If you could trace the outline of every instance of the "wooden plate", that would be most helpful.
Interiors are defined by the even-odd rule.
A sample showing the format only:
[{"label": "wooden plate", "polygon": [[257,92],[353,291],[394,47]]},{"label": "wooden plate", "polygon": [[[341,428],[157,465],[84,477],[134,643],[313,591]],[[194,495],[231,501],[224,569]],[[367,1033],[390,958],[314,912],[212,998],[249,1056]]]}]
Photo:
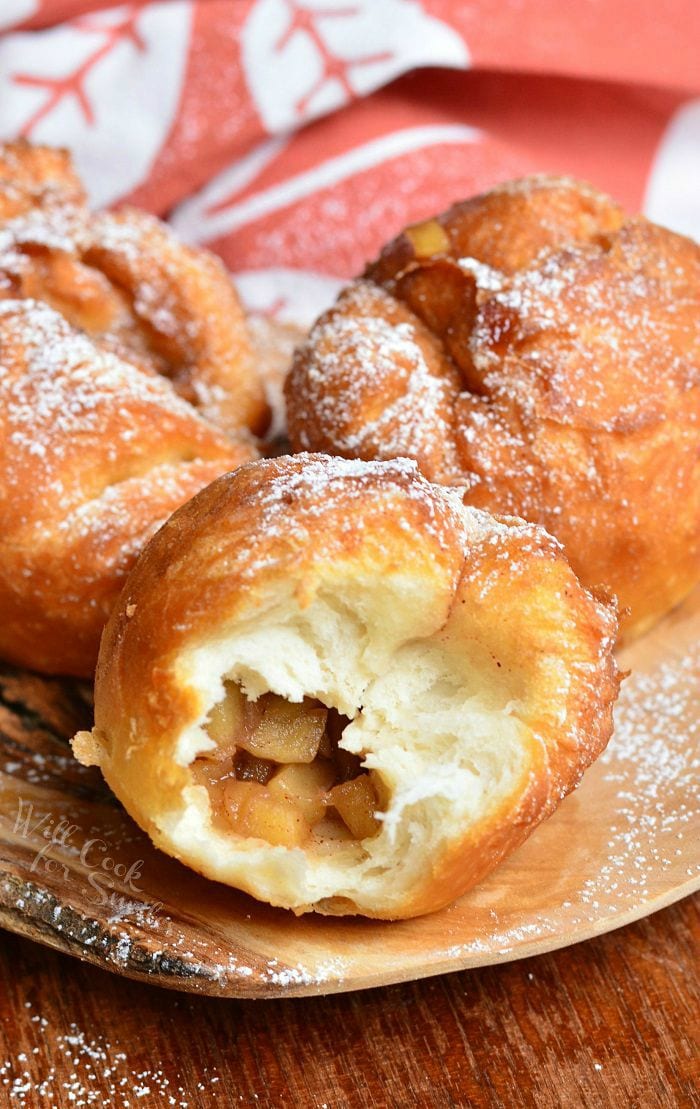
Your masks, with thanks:
[{"label": "wooden plate", "polygon": [[700,887],[700,809],[698,801],[698,734],[700,730],[700,592],[679,610],[620,658],[634,672],[625,683],[616,716],[616,733],[604,757],[590,770],[581,786],[516,854],[473,891],[444,912],[413,921],[385,924],[357,919],[298,918],[199,877],[155,850],[107,791],[98,773],[78,766],[71,757],[66,738],[91,722],[89,691],[78,683],[46,679],[8,670],[0,671],[0,925],[122,974],[176,988],[219,995],[261,997],[321,993],[364,988],[527,956],[577,942],[655,911]]}]

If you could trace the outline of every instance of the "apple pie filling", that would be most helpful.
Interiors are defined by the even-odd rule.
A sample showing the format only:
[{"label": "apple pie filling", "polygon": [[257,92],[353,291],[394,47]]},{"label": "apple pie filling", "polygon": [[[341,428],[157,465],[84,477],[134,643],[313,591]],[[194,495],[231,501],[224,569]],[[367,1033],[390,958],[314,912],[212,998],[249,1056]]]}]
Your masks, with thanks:
[{"label": "apple pie filling", "polygon": [[191,768],[195,782],[208,789],[214,822],[220,827],[246,837],[256,837],[275,845],[294,847],[338,841],[363,840],[376,834],[381,826],[375,814],[380,807],[380,784],[376,774],[363,768],[359,757],[338,746],[348,718],[308,697],[298,704],[270,692],[253,701],[247,699],[238,685],[227,681],[225,698],[213,708],[205,728],[217,747],[198,756]]}]

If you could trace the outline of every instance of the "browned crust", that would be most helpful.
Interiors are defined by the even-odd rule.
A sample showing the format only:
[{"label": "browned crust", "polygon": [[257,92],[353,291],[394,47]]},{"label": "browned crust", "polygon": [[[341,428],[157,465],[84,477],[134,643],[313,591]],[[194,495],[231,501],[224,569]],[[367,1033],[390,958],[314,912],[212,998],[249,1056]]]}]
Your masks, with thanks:
[{"label": "browned crust", "polygon": [[10,661],[42,671],[90,676],[94,670],[101,631],[127,572],[144,543],[177,506],[220,473],[256,455],[252,440],[232,442],[205,422],[158,376],[147,375],[112,355],[104,354],[47,306],[28,301],[0,301],[0,538],[0,655]]},{"label": "browned crust", "polygon": [[[68,151],[17,142],[0,145],[0,351],[4,363],[0,383],[0,654],[11,661],[43,671],[89,675],[94,669],[101,630],[126,574],[143,544],[178,505],[222,472],[258,455],[250,433],[265,430],[268,409],[238,296],[221,263],[208,253],[184,246],[155,218],[130,210],[106,214],[91,213]],[[221,430],[199,419],[195,408]]]},{"label": "browned crust", "polygon": [[110,213],[91,213],[68,152],[19,142],[0,145],[0,226],[0,296],[41,299],[62,313],[70,323],[88,332],[100,344],[142,367],[169,377],[179,393],[222,429],[235,436],[241,429],[263,434],[270,419],[263,383],[258,374],[245,318],[235,287],[221,262],[207,251],[184,245],[159,219],[128,207]]},{"label": "browned crust", "polygon": [[82,257],[86,264],[93,266],[127,296],[133,314],[146,333],[148,346],[164,361],[176,390],[213,422],[226,431],[244,427],[259,435],[266,430],[270,415],[262,382],[255,367],[250,338],[239,296],[221,261],[210,252],[186,246],[159,220],[135,209],[127,208],[111,213],[101,213],[92,219],[89,245]]},{"label": "browned crust", "polygon": [[[438,253],[419,257],[409,231],[398,238],[319,321],[296,359],[286,387],[290,438],[295,449],[318,449],[364,458],[410,455],[433,481],[467,483],[466,502],[498,512],[512,512],[543,525],[562,541],[579,576],[590,587],[605,587],[618,595],[627,637],[642,631],[691,591],[700,578],[700,251],[691,241],[640,218],[628,219],[612,201],[575,182],[537,178],[501,187],[436,216]],[[424,353],[420,370],[408,372],[397,341],[399,315],[404,335]],[[367,348],[366,336],[383,328],[381,356]],[[439,379],[439,404],[426,404],[426,380],[434,400]]]},{"label": "browned crust", "polygon": [[[624,212],[613,200],[585,183],[568,178],[542,175],[504,183],[483,194],[455,204],[434,219],[446,232],[449,242],[447,254],[454,258],[471,257],[509,275],[531,265],[541,252],[555,249],[568,242],[601,244],[609,233],[617,231],[624,221]],[[378,260],[368,266],[365,275],[380,284],[387,284],[416,256],[408,234],[409,228],[384,247]]]},{"label": "browned crust", "polygon": [[[608,741],[619,680],[612,653],[616,622],[613,610],[582,589],[558,546],[542,531],[519,521],[482,519],[466,540],[458,510],[403,461],[380,468],[302,455],[257,462],[219,479],[179,510],[150,542],[130,576],[103,638],[96,684],[96,740],[105,777],[129,811],[166,852],[174,849],[156,827],[158,816],[181,807],[181,790],[190,777],[171,757],[178,734],[200,713],[199,700],[178,681],[177,664],[183,653],[248,616],[279,581],[291,582],[301,596],[310,597],[329,568],[346,561],[358,573],[391,574],[398,566],[431,587],[441,582],[435,626],[455,652],[472,648],[474,641],[509,690],[522,699],[527,730],[525,768],[511,795],[434,860],[426,881],[393,910],[360,908],[367,915],[401,917],[432,911],[455,899],[513,850],[574,786]],[[331,899],[312,908],[338,915],[359,910],[347,899]],[[199,865],[211,877],[222,875]]]},{"label": "browned crust", "polygon": [[65,149],[30,144],[25,138],[0,144],[0,220],[11,219],[37,207],[42,208],[67,204],[79,206],[86,202],[85,190],[73,166],[70,153]]}]

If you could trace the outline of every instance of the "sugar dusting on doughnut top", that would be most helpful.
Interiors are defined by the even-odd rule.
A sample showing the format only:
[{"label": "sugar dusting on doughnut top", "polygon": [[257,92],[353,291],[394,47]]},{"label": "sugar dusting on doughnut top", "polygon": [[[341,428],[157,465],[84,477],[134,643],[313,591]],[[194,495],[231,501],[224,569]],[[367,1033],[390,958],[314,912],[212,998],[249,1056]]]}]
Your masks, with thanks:
[{"label": "sugar dusting on doughnut top", "polygon": [[481,306],[471,337],[469,349],[491,395],[514,395],[527,413],[539,413],[573,426],[594,426],[609,432],[658,418],[671,397],[700,383],[700,253],[687,242],[641,221],[629,221],[607,249],[592,245],[572,246],[544,256],[536,265],[517,274]]},{"label": "sugar dusting on doughnut top", "polygon": [[[421,533],[442,547],[459,545],[464,552],[482,543],[500,545],[506,550],[515,531],[530,540],[533,549],[544,544],[559,545],[536,526],[514,519],[503,522],[486,512],[463,504],[461,488],[435,485],[422,476],[414,460],[401,457],[386,461],[365,461],[303,452],[281,460],[254,464],[262,480],[255,486],[254,501],[261,514],[255,534],[264,538],[264,547],[257,554],[247,546],[241,552],[243,576],[253,578],[266,565],[277,563],[284,552],[279,549],[279,539],[290,541],[305,549],[318,542],[319,522],[330,521],[324,544],[342,546],[346,533],[355,534],[366,526],[364,510],[371,506],[374,517],[382,504],[399,504],[400,511],[391,513],[391,528],[398,527],[419,542]],[[416,532],[416,514],[410,511],[411,504],[418,509],[421,530]],[[271,557],[268,547],[276,552]]]},{"label": "sugar dusting on doughnut top", "polygon": [[102,629],[126,575],[146,542],[173,511],[216,477],[250,457],[250,449],[235,446],[180,399],[165,379],[145,372],[98,347],[44,303],[28,300],[0,300],[0,534],[0,598],[11,657],[35,668],[88,675],[93,670]]},{"label": "sugar dusting on doughnut top", "polygon": [[[195,419],[194,414],[162,378],[147,374],[98,347],[85,335],[71,327],[60,314],[39,301],[0,301],[0,356],[4,359],[0,388],[4,396],[1,417],[6,419],[11,441],[40,457],[45,456],[49,442],[53,452],[70,449],[71,436],[104,435],[105,403],[111,403],[121,426],[118,438],[126,443],[134,434],[127,406],[136,402],[152,404]],[[107,448],[111,457],[116,457],[118,444],[112,441]]]},{"label": "sugar dusting on doughnut top", "polygon": [[197,457],[223,457],[222,469],[226,468],[227,447],[222,438],[176,395],[167,380],[146,373],[95,346],[88,337],[70,327],[58,313],[39,301],[0,300],[0,424],[7,447],[5,495],[31,502],[38,487],[46,499],[43,510],[48,518],[134,472],[145,473],[160,461],[178,462]]},{"label": "sugar dusting on doughnut top", "polygon": [[172,290],[163,288],[162,273],[166,271],[173,287],[177,286],[178,275],[175,261],[163,247],[183,250],[168,226],[145,213],[132,209],[123,209],[114,213],[91,213],[87,207],[85,195],[66,152],[19,143],[0,145],[0,219],[4,215],[2,203],[14,190],[18,202],[8,201],[8,211],[0,229],[0,290],[12,288],[9,278],[29,269],[33,266],[32,254],[37,249],[67,255],[79,260],[96,249],[119,257],[135,277],[134,306],[137,315],[147,319],[157,331],[172,337],[196,325],[194,319],[178,320]]},{"label": "sugar dusting on doughnut top", "polygon": [[[427,356],[416,341],[416,307],[397,320],[398,294],[395,282],[407,258],[390,243],[381,261],[367,270],[371,280],[356,281],[317,323],[290,379],[289,403],[293,440],[305,449],[323,448],[366,457],[392,457],[404,453],[419,460],[425,472],[442,481],[454,478],[443,470],[452,446],[469,426],[462,415],[462,398],[473,396],[473,383],[457,371],[463,361],[473,363],[484,404],[513,403],[524,421],[547,419],[569,426],[615,431],[661,418],[669,400],[700,382],[700,251],[693,243],[641,219],[626,219],[616,205],[591,187],[565,177],[537,177],[501,184],[487,194],[455,206],[434,222],[450,229],[453,253],[473,236],[477,257],[457,253],[456,264],[476,280],[478,311],[459,358],[449,343],[451,327]],[[481,255],[501,256],[501,225],[529,263],[512,272],[501,272]],[[533,228],[513,226],[512,200],[538,198]],[[546,204],[555,207],[562,194],[571,225],[561,225],[559,241],[550,241]],[[440,303],[439,275],[431,291],[426,269],[422,297]],[[464,459],[455,468],[467,476]]]},{"label": "sugar dusting on doughnut top", "polygon": [[254,366],[244,314],[235,289],[221,261],[206,251],[182,244],[167,225],[140,210],[125,208],[111,212],[91,212],[68,153],[20,143],[0,144],[0,297],[35,297],[59,309],[71,323],[84,330],[104,346],[170,379],[179,394],[233,438],[249,429],[257,435],[265,431],[268,413],[263,387]]},{"label": "sugar dusting on doughnut top", "polygon": [[[433,334],[430,349],[417,341],[418,329],[426,330],[422,319],[398,299],[391,274],[384,288],[364,279],[344,290],[335,307],[321,317],[298,356],[287,386],[291,438],[296,447],[334,451],[363,458],[413,457],[431,479],[451,484],[461,480],[474,488],[490,489],[491,503],[538,519],[556,530],[556,518],[574,511],[572,504],[553,503],[543,516],[541,502],[547,464],[538,453],[541,438],[568,430],[612,435],[661,424],[700,383],[700,249],[692,242],[641,219],[629,219],[599,237],[544,247],[527,267],[508,275],[477,259],[459,256],[456,263],[477,282],[477,311],[457,353],[450,335]],[[497,187],[488,197],[526,197],[548,187],[576,189],[584,201],[601,199],[596,191],[566,179],[534,178]],[[598,502],[614,496],[604,458],[592,443],[575,445]],[[472,374],[460,373],[462,363],[472,364]],[[439,302],[440,288],[424,293]],[[460,205],[441,218],[449,222]],[[688,421],[694,420],[692,407],[686,407]],[[506,497],[508,484],[519,491]]]},{"label": "sugar dusting on doughnut top", "polygon": [[[465,202],[400,234],[318,322],[296,357],[286,388],[291,445],[370,459],[410,456],[431,480],[446,484],[464,483],[467,503],[537,522],[561,540],[578,575],[591,587],[613,591],[639,631],[680,600],[699,578],[700,246],[640,217],[628,217],[614,202],[578,182],[537,178],[508,184]],[[457,267],[461,281],[445,279]]]},{"label": "sugar dusting on doughnut top", "polygon": [[[178,272],[179,252],[184,250],[168,227],[146,213],[128,209],[113,213],[92,213],[71,203],[54,203],[49,208],[31,207],[0,226],[0,289],[13,296],[13,279],[30,272],[36,263],[34,255],[37,250],[55,255],[65,255],[79,262],[87,257],[94,263],[96,251],[129,273],[135,318],[131,326],[137,329],[139,320],[146,320],[159,333],[173,339],[193,336],[202,325],[193,315],[183,319],[176,288],[182,275]],[[103,276],[98,263],[94,277]]]},{"label": "sugar dusting on doughnut top", "polygon": [[[345,290],[337,310],[319,322],[301,352],[305,390],[317,432],[300,421],[299,440],[300,447],[318,446],[345,454],[388,459],[404,455],[416,459],[428,473],[437,468],[447,479],[458,480],[460,470],[452,448],[451,407],[460,378],[425,334],[418,335],[419,321],[404,312],[406,318],[396,319],[396,302],[387,291],[362,280]],[[328,442],[318,442],[319,432]],[[290,386],[294,390],[294,371]]]},{"label": "sugar dusting on doughnut top", "polygon": [[168,226],[148,214],[132,209],[94,214],[91,224],[91,246],[98,256],[128,275],[133,291],[133,306],[137,317],[146,320],[161,335],[182,341],[184,337],[191,340],[201,331],[204,321],[191,314],[184,316],[178,286],[181,280],[182,252],[187,249],[179,243]]},{"label": "sugar dusting on doughnut top", "polygon": [[32,208],[10,220],[0,228],[0,289],[11,287],[9,277],[20,274],[32,266],[31,254],[26,250],[37,247],[50,251],[76,254],[84,245],[86,238],[86,226],[82,212],[71,205],[52,206],[49,219],[44,209]]}]

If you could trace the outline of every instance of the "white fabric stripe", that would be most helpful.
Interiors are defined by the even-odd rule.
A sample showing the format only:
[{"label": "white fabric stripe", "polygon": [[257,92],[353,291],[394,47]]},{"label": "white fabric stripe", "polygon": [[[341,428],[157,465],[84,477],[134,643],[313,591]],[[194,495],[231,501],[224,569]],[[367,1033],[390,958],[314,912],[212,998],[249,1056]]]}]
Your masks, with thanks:
[{"label": "white fabric stripe", "polygon": [[179,233],[192,242],[202,242],[233,231],[250,222],[265,216],[373,166],[420,148],[441,144],[466,144],[478,142],[482,135],[481,131],[468,125],[432,125],[410,128],[379,137],[269,188],[215,215],[206,214],[230,192],[231,170],[225,171],[200,193],[182,204],[173,214],[172,223]]},{"label": "white fabric stripe", "polygon": [[681,233],[700,239],[700,98],[685,104],[675,113],[664,134],[657,151],[648,181],[643,211],[651,219]]}]

